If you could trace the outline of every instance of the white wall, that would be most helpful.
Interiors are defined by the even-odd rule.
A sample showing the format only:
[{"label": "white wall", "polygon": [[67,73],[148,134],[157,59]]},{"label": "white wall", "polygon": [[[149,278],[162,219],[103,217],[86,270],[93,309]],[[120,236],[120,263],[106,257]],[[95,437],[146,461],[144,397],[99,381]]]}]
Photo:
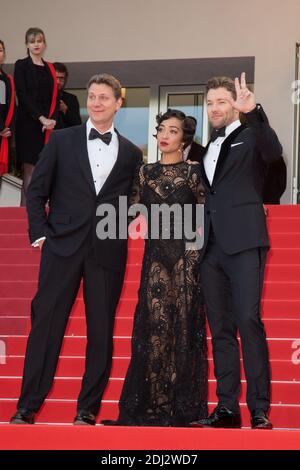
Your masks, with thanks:
[{"label": "white wall", "polygon": [[[291,84],[294,79],[295,59],[295,43],[300,40],[300,0],[251,0],[245,3],[238,0],[214,0],[214,2],[197,0],[115,0],[110,2],[101,0],[28,0],[24,1],[12,0],[8,2],[0,0],[0,37],[6,42],[7,52],[7,62],[12,62],[25,55],[24,36],[26,29],[31,26],[38,26],[45,30],[48,45],[47,56],[49,60],[76,61],[90,61],[220,57],[241,56],[255,56],[256,61],[255,76],[255,90],[258,101],[262,102],[273,126],[279,134],[289,165],[289,187],[290,185],[293,132],[293,106],[291,100]],[[290,202],[291,195],[288,189],[283,201]]]}]

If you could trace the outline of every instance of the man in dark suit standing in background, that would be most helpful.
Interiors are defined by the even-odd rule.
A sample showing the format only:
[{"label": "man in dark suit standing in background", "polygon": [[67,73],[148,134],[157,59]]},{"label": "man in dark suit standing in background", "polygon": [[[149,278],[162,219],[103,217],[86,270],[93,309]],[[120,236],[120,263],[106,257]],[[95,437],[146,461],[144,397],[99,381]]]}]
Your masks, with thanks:
[{"label": "man in dark suit standing in background", "polygon": [[65,64],[58,62],[54,62],[53,65],[55,69],[57,79],[58,89],[59,113],[55,129],[61,129],[81,124],[80,109],[78,100],[76,96],[64,90],[68,79],[68,70]]},{"label": "man in dark suit standing in background", "polygon": [[[264,166],[281,158],[282,148],[274,131],[270,128],[267,117],[260,105],[256,104],[254,94],[247,88],[245,74],[241,74],[241,81],[237,78],[233,81],[226,77],[215,77],[207,83],[207,106],[209,120],[213,128],[212,136],[201,164],[203,180],[206,187],[205,218],[205,238],[201,268],[202,283],[208,319],[212,336],[214,367],[217,384],[218,405],[209,417],[193,424],[202,427],[241,427],[239,404],[240,384],[240,357],[237,336],[237,329],[240,334],[244,366],[247,383],[247,404],[251,414],[251,428],[271,429],[272,425],[268,417],[270,402],[270,377],[267,342],[260,310],[266,256],[269,245],[263,202]],[[243,112],[248,126],[240,125],[239,112]]]},{"label": "man in dark suit standing in background", "polygon": [[[118,80],[107,74],[93,76],[88,83],[87,107],[89,118],[86,124],[54,132],[41,154],[28,190],[27,203],[30,239],[33,246],[39,246],[42,250],[39,277],[38,291],[32,302],[31,312],[32,326],[27,345],[22,386],[17,412],[10,421],[14,424],[33,424],[35,416],[51,388],[68,319],[82,279],[87,326],[86,367],[78,400],[77,411],[74,424],[94,425],[111,368],[114,318],[123,283],[127,252],[127,239],[99,239],[96,234],[98,219],[96,212],[99,205],[108,203],[115,208],[118,228],[119,208],[119,197],[129,194],[136,169],[142,161],[142,151],[118,133],[113,124],[114,115],[122,105],[121,86]],[[49,214],[44,210],[49,200]]]},{"label": "man in dark suit standing in background", "polygon": [[[205,147],[193,140],[193,141],[189,146],[184,149],[183,154],[183,159],[186,161],[196,162],[200,163],[202,160],[205,154]],[[197,124],[197,120],[194,116],[189,116],[189,119],[193,120],[195,123],[195,132],[196,130]]]}]

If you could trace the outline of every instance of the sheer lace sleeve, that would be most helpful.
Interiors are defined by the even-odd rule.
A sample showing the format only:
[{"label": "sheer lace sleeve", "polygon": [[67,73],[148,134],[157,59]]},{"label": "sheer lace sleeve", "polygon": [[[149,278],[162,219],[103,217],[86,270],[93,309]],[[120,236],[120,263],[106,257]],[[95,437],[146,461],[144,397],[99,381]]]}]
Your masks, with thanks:
[{"label": "sheer lace sleeve", "polygon": [[[145,164],[140,164],[136,169],[136,171],[133,180],[131,190],[129,195],[128,204],[128,208],[129,208],[135,204],[136,204],[140,203],[144,186],[145,182],[144,169]],[[129,224],[135,220],[140,214],[141,213],[136,211],[134,215],[129,213],[128,218],[128,224]]]},{"label": "sheer lace sleeve", "polygon": [[129,198],[129,206],[139,203],[141,199],[142,192],[144,185],[145,181],[144,172],[144,164],[143,164],[139,166],[138,166],[135,173],[130,193]]},{"label": "sheer lace sleeve", "polygon": [[205,200],[205,191],[204,187],[202,183],[201,176],[200,163],[195,163],[197,164],[191,164],[189,168],[189,185],[195,195],[198,204],[204,204]]}]

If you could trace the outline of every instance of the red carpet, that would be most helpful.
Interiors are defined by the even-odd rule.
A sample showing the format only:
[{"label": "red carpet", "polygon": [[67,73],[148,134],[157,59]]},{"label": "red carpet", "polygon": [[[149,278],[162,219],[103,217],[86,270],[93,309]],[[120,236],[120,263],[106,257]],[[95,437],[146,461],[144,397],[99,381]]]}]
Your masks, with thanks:
[{"label": "red carpet", "polygon": [[179,455],[188,450],[298,450],[300,446],[300,431],[291,431],[275,430],[271,431],[237,430],[165,428],[148,428],[108,427],[98,426],[93,428],[81,426],[37,426],[3,425],[0,428],[0,449],[13,450],[109,450],[179,450]]},{"label": "red carpet", "polygon": [[[300,429],[300,206],[270,206],[268,220],[272,246],[268,259],[263,298],[263,318],[267,333],[272,371],[272,399],[271,418],[276,428],[289,429]],[[31,299],[36,289],[39,259],[39,252],[29,247],[25,211],[20,208],[0,208],[0,423],[7,423],[15,408],[20,388],[26,340],[30,325],[29,315]],[[41,448],[62,448],[64,441],[69,446],[81,445],[85,448],[100,448],[99,443],[108,449],[152,448],[176,449],[177,443],[182,449],[203,448],[293,448],[300,442],[298,431],[276,431],[260,433],[249,430],[231,431],[172,429],[131,429],[117,428],[76,429],[72,427],[58,426],[29,428],[2,425],[0,429],[0,448],[31,448],[35,435],[39,435]],[[53,389],[37,418],[37,423],[71,423],[76,409],[76,400],[84,365],[85,335],[85,325],[82,295],[80,291],[69,322]],[[130,242],[126,280],[117,314],[113,367],[110,381],[105,394],[99,419],[117,417],[117,403],[130,355],[130,336],[139,280],[143,246],[141,241]],[[249,415],[245,405],[245,383],[243,382],[241,401],[243,426],[249,427]],[[214,375],[210,366],[209,403],[212,408],[216,403]],[[211,365],[211,349],[209,344],[210,363]]]}]

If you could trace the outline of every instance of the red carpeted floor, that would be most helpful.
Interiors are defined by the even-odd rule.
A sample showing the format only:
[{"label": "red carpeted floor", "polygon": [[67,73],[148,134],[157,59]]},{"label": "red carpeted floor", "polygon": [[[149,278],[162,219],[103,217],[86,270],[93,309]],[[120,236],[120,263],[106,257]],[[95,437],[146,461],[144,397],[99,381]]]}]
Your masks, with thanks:
[{"label": "red carpeted floor", "polygon": [[[57,426],[18,427],[5,425],[14,411],[19,393],[27,335],[30,327],[30,301],[36,289],[39,259],[39,252],[28,247],[26,213],[22,208],[0,208],[0,424],[0,448],[10,448],[37,446],[36,448],[58,448],[62,445],[73,446],[75,442],[83,448],[97,448],[100,439],[102,448],[152,448],[188,449],[197,448],[270,448],[294,448],[297,442],[300,449],[300,413],[300,206],[269,206],[268,222],[272,246],[268,259],[263,297],[263,318],[267,333],[272,371],[272,399],[271,418],[275,427],[283,430],[261,433],[245,429],[238,431],[173,429],[119,428],[96,427],[91,430],[60,426],[72,422],[76,408],[76,400],[84,367],[85,333],[84,307],[80,291],[69,322],[53,388],[37,419],[37,423],[61,424]],[[117,313],[113,367],[110,380],[104,398],[99,420],[117,417],[117,405],[130,355],[130,337],[139,281],[143,245],[141,241],[130,241],[126,279]],[[215,387],[211,356],[211,348],[209,343],[210,369],[209,398],[210,408],[216,404]],[[245,405],[245,382],[243,381],[241,403],[243,426],[249,427],[249,415]]]}]

